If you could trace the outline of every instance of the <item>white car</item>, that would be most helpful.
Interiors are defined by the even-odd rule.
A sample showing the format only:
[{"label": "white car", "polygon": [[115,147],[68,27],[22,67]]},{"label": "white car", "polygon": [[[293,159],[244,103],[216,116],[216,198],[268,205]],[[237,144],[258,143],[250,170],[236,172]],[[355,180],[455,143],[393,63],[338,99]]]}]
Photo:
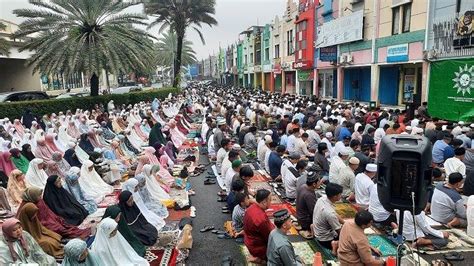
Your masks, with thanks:
[{"label": "white car", "polygon": [[125,87],[120,87],[116,88],[111,91],[111,94],[123,94],[136,91],[141,91],[142,89],[138,86],[123,86]]}]

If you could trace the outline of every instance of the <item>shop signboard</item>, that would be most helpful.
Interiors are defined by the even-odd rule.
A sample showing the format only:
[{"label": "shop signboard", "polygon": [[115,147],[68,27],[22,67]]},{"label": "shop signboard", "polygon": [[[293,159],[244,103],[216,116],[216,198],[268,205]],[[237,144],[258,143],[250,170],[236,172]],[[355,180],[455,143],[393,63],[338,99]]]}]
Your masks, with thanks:
[{"label": "shop signboard", "polygon": [[327,46],[329,47],[325,47],[319,48],[319,57],[320,61],[327,61],[325,62],[337,61],[337,46]]},{"label": "shop signboard", "polygon": [[474,121],[474,59],[461,59],[457,60],[448,60],[433,62],[431,64],[428,101],[428,111],[431,116],[456,121]]},{"label": "shop signboard", "polygon": [[408,61],[408,43],[405,44],[389,46],[387,48],[387,62],[401,62]]}]

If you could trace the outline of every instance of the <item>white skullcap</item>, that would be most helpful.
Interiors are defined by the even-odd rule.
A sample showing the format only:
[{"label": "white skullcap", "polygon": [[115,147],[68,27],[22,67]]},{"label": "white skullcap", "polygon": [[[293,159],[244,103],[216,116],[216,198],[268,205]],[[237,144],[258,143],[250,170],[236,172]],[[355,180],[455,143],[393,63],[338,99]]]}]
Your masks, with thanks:
[{"label": "white skullcap", "polygon": [[272,143],[272,137],[268,135],[267,134],[264,138],[265,143],[267,144]]},{"label": "white skullcap", "polygon": [[273,133],[273,131],[269,129],[264,133],[267,135],[272,135]]},{"label": "white skullcap", "polygon": [[317,125],[315,128],[315,130],[321,130],[322,129],[321,126]]},{"label": "white skullcap", "polygon": [[349,159],[349,163],[353,165],[357,165],[360,164],[360,160],[356,157],[352,157]]},{"label": "white skullcap", "polygon": [[410,126],[406,126],[405,129],[407,131],[411,131],[412,129],[412,127]]},{"label": "white skullcap", "polygon": [[234,145],[233,143],[232,149],[237,151],[241,150],[241,146],[239,144],[235,143]]},{"label": "white skullcap", "polygon": [[351,153],[349,153],[349,149],[345,147],[343,148],[339,151],[340,156],[341,155],[343,156],[347,156]]},{"label": "white skullcap", "polygon": [[77,145],[73,142],[68,142],[68,144],[67,144],[69,148],[72,148],[76,146]]},{"label": "white skullcap", "polygon": [[334,137],[332,136],[334,135],[330,132],[328,132],[324,135],[328,138]]},{"label": "white skullcap", "polygon": [[367,164],[365,170],[369,172],[377,172],[377,165],[375,164]]}]

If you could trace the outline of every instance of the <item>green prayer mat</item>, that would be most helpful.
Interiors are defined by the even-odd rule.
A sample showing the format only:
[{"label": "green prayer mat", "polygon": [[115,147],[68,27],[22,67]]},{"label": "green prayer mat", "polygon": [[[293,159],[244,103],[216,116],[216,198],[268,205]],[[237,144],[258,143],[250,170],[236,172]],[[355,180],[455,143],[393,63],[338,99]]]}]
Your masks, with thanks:
[{"label": "green prayer mat", "polygon": [[369,245],[380,250],[382,254],[382,257],[392,256],[396,256],[397,254],[397,249],[395,245],[389,240],[385,237],[380,235],[368,235]]},{"label": "green prayer mat", "polygon": [[332,254],[331,250],[328,249],[323,247],[319,244],[317,240],[313,239],[308,242],[308,244],[311,246],[315,253],[316,252],[320,252],[322,256],[323,261],[327,261],[332,260],[334,261],[338,259]]}]

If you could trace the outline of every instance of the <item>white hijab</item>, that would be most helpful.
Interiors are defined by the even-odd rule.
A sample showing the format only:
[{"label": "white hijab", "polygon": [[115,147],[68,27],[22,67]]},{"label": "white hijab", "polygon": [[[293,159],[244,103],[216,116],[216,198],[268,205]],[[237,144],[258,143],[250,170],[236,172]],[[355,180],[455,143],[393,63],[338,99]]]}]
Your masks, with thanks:
[{"label": "white hijab", "polygon": [[[102,261],[103,265],[128,265],[132,266],[150,265],[146,259],[139,256],[117,229],[117,223],[112,218],[105,218],[100,222],[95,239],[91,246],[91,251]],[[111,233],[116,230],[115,236],[111,236]]]},{"label": "white hijab", "polygon": [[152,173],[152,165],[148,164],[147,164],[143,167],[143,171],[145,178],[146,176],[146,186],[148,190],[152,196],[161,200],[162,199],[170,199],[170,197],[168,193],[162,188]]},{"label": "white hijab", "polygon": [[165,221],[160,217],[154,213],[149,210],[145,205],[145,204],[140,195],[135,189],[139,182],[134,178],[129,178],[124,184],[123,182],[122,189],[123,191],[127,190],[131,192],[135,203],[139,209],[140,211],[149,223],[156,227],[159,232],[164,225],[165,225]]},{"label": "white hijab", "polygon": [[41,189],[44,189],[48,176],[44,170],[45,169],[39,169],[39,164],[41,164],[44,162],[43,159],[38,158],[34,158],[29,164],[29,166],[27,172],[25,176],[26,184],[27,182],[28,186],[32,186],[37,187]]},{"label": "white hijab", "polygon": [[84,191],[87,196],[94,198],[97,203],[101,202],[104,197],[108,194],[113,193],[113,187],[104,182],[97,172],[93,168],[91,172],[88,168],[93,166],[93,162],[87,159],[83,164],[81,168],[80,177],[78,180],[81,187]]}]

